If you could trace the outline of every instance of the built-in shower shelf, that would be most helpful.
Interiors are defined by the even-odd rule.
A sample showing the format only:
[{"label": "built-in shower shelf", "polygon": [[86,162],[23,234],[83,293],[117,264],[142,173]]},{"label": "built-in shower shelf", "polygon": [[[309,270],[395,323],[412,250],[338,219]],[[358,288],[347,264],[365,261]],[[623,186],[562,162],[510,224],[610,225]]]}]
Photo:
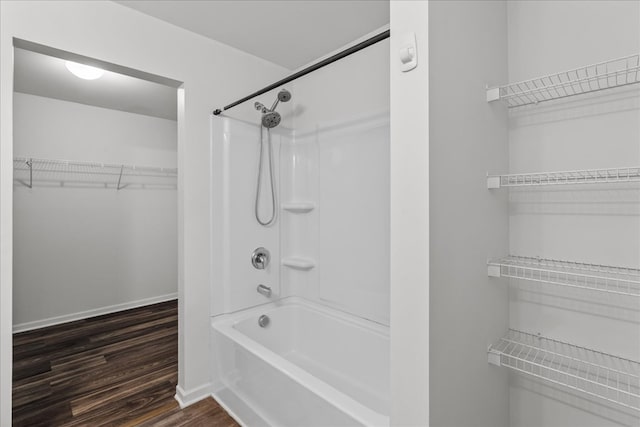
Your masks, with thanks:
[{"label": "built-in shower shelf", "polygon": [[640,296],[640,269],[610,266],[519,256],[509,256],[488,261],[488,276],[493,277],[505,277],[591,290],[631,296]]},{"label": "built-in shower shelf", "polygon": [[315,204],[312,202],[287,202],[282,204],[282,208],[287,211],[294,213],[306,213],[310,212],[315,208]]},{"label": "built-in shower shelf", "polygon": [[315,267],[315,262],[311,259],[299,257],[286,257],[281,260],[282,265],[293,269],[300,270],[309,270]]},{"label": "built-in shower shelf", "polygon": [[508,107],[516,107],[548,101],[632,84],[640,83],[640,53],[628,56],[536,78],[487,89],[487,102],[500,100],[504,101]]},{"label": "built-in shower shelf", "polygon": [[504,366],[523,373],[629,408],[640,411],[640,363],[601,352],[555,340],[511,329],[504,337],[488,348],[489,363],[499,366]]},{"label": "built-in shower shelf", "polygon": [[616,183],[640,181],[640,166],[627,167],[604,169],[597,169],[566,171],[522,174],[494,175],[487,175],[487,188],[494,189],[505,187],[531,186],[562,185]]}]

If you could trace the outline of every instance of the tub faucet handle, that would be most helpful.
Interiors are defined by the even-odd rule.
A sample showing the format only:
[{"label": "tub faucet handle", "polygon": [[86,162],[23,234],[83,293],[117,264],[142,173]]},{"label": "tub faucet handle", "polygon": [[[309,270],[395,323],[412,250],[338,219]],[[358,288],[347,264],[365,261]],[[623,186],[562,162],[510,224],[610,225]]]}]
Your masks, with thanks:
[{"label": "tub faucet handle", "polygon": [[268,250],[262,247],[258,247],[260,248],[255,249],[252,254],[251,261],[253,266],[257,269],[264,269],[268,266],[270,259],[270,254]]},{"label": "tub faucet handle", "polygon": [[260,284],[257,287],[257,292],[267,297],[271,297],[272,291],[270,287]]}]

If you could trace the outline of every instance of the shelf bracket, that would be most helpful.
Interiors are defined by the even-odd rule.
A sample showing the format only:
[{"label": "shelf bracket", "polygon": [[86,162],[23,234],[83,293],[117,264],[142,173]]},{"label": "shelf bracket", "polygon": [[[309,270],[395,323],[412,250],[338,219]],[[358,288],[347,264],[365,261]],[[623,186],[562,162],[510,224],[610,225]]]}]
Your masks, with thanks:
[{"label": "shelf bracket", "polygon": [[119,176],[117,185],[117,189],[118,191],[121,187],[120,188],[121,181],[124,165],[121,166],[121,167]]},{"label": "shelf bracket", "polygon": [[29,183],[28,187],[31,188],[33,187],[33,159],[31,158],[25,162],[28,165],[29,169]]},{"label": "shelf bracket", "polygon": [[501,277],[501,270],[500,265],[492,264],[489,263],[487,266],[488,272],[488,276],[491,277],[497,277],[497,278]]},{"label": "shelf bracket", "polygon": [[487,87],[486,92],[486,100],[487,102],[491,102],[496,101],[500,99],[500,87],[493,87],[491,88]]},{"label": "shelf bracket", "polygon": [[495,350],[490,346],[489,347],[487,352],[488,356],[488,363],[499,367],[502,366],[501,363],[501,353]]},{"label": "shelf bracket", "polygon": [[499,176],[495,176],[487,175],[487,188],[490,189],[497,189],[501,188],[501,177]]}]

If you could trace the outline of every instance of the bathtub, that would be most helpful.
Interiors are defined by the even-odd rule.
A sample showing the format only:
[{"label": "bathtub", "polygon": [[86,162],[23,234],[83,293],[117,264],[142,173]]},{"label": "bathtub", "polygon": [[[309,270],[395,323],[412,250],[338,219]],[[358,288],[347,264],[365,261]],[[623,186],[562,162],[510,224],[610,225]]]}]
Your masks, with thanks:
[{"label": "bathtub", "polygon": [[[331,427],[360,425],[371,426],[389,426],[389,340],[388,327],[343,313],[302,299],[293,297],[235,313],[212,318],[211,329],[214,360],[212,372],[213,396],[240,424],[253,427],[259,425],[307,427]],[[269,316],[269,324],[262,328],[258,321],[261,315]]]}]

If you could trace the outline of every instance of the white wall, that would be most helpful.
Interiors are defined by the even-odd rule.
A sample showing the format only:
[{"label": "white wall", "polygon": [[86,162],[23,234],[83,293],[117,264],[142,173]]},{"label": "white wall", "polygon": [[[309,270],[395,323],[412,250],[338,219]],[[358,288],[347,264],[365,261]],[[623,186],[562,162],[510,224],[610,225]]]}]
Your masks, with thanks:
[{"label": "white wall", "polygon": [[[543,188],[538,191],[510,191],[510,250],[512,254],[636,268],[640,268],[640,185],[623,185]],[[511,173],[621,167],[640,164],[640,89],[632,87],[511,110],[509,134],[509,169]],[[542,2],[526,1],[508,3],[509,81],[518,81],[637,53],[640,49],[640,3],[621,1],[568,1]],[[510,299],[510,323],[511,327],[613,354],[634,360],[640,360],[640,306],[637,299],[513,281]],[[618,408],[605,405],[598,399],[589,399],[580,394],[555,389],[513,374],[510,389],[511,426],[543,425],[551,426],[639,425],[639,419]]]},{"label": "white wall", "polygon": [[[390,187],[390,327],[391,349],[391,426],[424,426],[429,424],[430,403],[429,398],[429,193],[429,62],[429,3],[425,1],[391,1],[390,89],[391,98]],[[418,67],[409,73],[400,72],[398,58],[401,36],[411,32],[415,33],[417,43]]]},{"label": "white wall", "polygon": [[[36,177],[53,181],[36,181],[32,189],[19,182],[14,185],[14,330],[37,327],[135,304],[177,296],[177,182],[163,179],[145,178],[146,188],[136,185],[117,190],[111,185],[107,188],[85,176],[64,176],[68,181],[61,184],[59,175],[36,173]],[[112,110],[20,93],[14,93],[14,156],[19,157],[117,163],[175,168],[177,163],[177,121]],[[25,179],[27,174],[19,174],[18,179]],[[132,183],[125,178],[124,185]]]},{"label": "white wall", "polygon": [[505,170],[508,166],[507,121],[505,107],[486,103],[484,85],[497,83],[507,78],[506,3],[485,1],[453,1],[449,2],[430,2],[429,10],[430,84],[430,255],[431,274],[430,279],[430,390],[431,426],[478,426],[495,427],[508,425],[508,398],[507,371],[488,365],[486,352],[488,345],[506,332],[508,321],[507,287],[488,278],[486,264],[488,258],[502,256],[507,251],[508,235],[507,194],[489,192],[486,188],[487,171]]},{"label": "white wall", "polygon": [[[15,37],[170,78],[185,83],[179,93],[178,148],[179,187],[178,192],[178,230],[179,334],[179,388],[184,399],[191,400],[208,394],[208,344],[209,292],[211,281],[222,280],[217,276],[212,278],[211,263],[221,259],[221,246],[210,245],[211,210],[219,210],[222,202],[219,191],[210,202],[211,187],[220,188],[219,170],[212,169],[209,139],[209,116],[212,109],[284,76],[286,69],[114,3],[104,1],[86,2],[69,1],[17,2],[2,1],[0,5],[0,174],[0,340],[0,403],[1,425],[10,425],[11,403],[12,253],[12,160],[13,155],[12,102],[13,80],[12,38]],[[215,224],[214,236],[221,235],[221,224]]]}]

